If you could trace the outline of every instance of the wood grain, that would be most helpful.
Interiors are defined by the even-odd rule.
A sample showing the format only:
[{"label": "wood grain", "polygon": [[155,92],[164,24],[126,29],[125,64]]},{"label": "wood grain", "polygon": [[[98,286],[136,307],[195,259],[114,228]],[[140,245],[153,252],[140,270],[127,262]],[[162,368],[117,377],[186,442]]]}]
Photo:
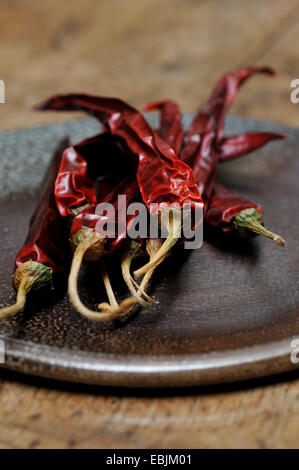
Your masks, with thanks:
[{"label": "wood grain", "polygon": [[5,375],[1,382],[0,407],[0,443],[5,447],[40,448],[235,448],[289,448],[298,446],[299,395],[297,382],[288,376],[286,381],[279,383],[263,382],[253,388],[243,389],[238,386],[180,392],[168,392],[164,395],[160,392],[144,393],[104,390],[99,391],[91,388],[83,388],[73,385],[65,388],[59,384],[51,384],[28,379],[23,383],[19,376],[15,376]]},{"label": "wood grain", "polygon": [[[245,64],[266,63],[275,67],[280,74],[272,81],[260,77],[247,84],[232,109],[232,113],[299,125],[298,105],[290,104],[290,81],[297,76],[297,38],[299,11],[297,0],[228,1],[164,0],[163,4],[157,0],[113,0],[75,0],[71,2],[26,0],[2,0],[0,22],[0,74],[6,85],[6,103],[0,106],[0,129],[4,130],[70,118],[67,114],[51,115],[32,113],[30,106],[52,93],[82,90],[87,92],[121,96],[138,106],[149,100],[166,97],[177,99],[184,111],[194,111],[208,93],[214,80],[225,71]],[[221,447],[289,448],[298,446],[299,380],[293,376],[276,383],[264,382],[253,388],[217,388],[190,392],[180,395],[160,394],[128,396],[124,391],[120,396],[113,390],[79,389],[11,375],[1,371],[0,394],[0,448],[51,447],[55,448],[88,447],[130,448]]]},{"label": "wood grain", "polygon": [[250,65],[254,63],[269,63],[277,68],[278,76],[272,81],[259,77],[251,81],[240,94],[232,110],[236,114],[281,121],[292,124],[299,124],[298,107],[290,103],[290,82],[297,75],[296,30],[299,20],[299,9],[296,0],[275,1],[221,0],[164,0],[162,9],[159,0],[136,1],[110,0],[74,0],[71,5],[67,1],[62,5],[59,0],[39,2],[35,0],[3,0],[1,4],[0,31],[0,49],[1,77],[6,83],[6,104],[0,108],[0,129],[8,129],[68,118],[68,113],[57,115],[33,113],[30,106],[53,93],[79,91],[121,96],[139,107],[149,100],[171,97],[177,100],[185,112],[194,111],[210,91],[212,83],[224,72],[242,65]]}]

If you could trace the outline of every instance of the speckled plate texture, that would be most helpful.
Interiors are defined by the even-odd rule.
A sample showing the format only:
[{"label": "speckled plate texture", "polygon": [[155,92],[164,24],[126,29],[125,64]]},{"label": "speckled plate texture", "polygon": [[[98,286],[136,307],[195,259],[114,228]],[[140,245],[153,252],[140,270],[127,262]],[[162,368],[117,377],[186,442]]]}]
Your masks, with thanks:
[{"label": "speckled plate texture", "polygon": [[[298,366],[291,361],[292,340],[299,337],[299,295],[298,282],[299,227],[298,220],[299,130],[272,123],[229,117],[226,123],[226,134],[236,134],[244,131],[267,130],[286,133],[286,140],[273,142],[253,154],[222,165],[219,175],[220,181],[240,194],[263,206],[265,213],[265,224],[285,238],[287,243],[284,249],[267,239],[242,240],[204,227],[204,245],[196,251],[180,250],[162,266],[153,281],[150,292],[160,303],[148,310],[138,309],[128,318],[105,325],[90,322],[78,314],[69,304],[67,296],[36,302],[30,301],[24,312],[0,323],[0,339],[5,340],[6,360],[2,366],[13,370],[44,377],[91,384],[133,387],[187,386],[225,382],[259,377],[293,369]],[[16,299],[11,280],[15,256],[26,235],[30,216],[36,203],[36,195],[51,156],[63,138],[67,137],[74,143],[99,131],[95,120],[76,120],[71,122],[2,133],[0,137],[0,223],[1,245],[0,282],[0,306],[8,305]],[[97,263],[88,263],[81,270],[79,288],[83,301],[93,308],[105,298]],[[110,273],[120,298],[126,294],[120,279],[117,256],[109,264]],[[185,115],[185,124],[190,123],[190,117]]]}]

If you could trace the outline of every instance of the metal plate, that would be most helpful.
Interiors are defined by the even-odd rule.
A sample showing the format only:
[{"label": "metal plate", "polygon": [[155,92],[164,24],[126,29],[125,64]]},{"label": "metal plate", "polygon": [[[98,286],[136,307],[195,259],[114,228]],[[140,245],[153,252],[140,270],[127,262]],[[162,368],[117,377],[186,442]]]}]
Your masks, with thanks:
[{"label": "metal plate", "polygon": [[[31,301],[23,313],[0,323],[0,339],[4,340],[6,348],[6,362],[2,366],[14,370],[45,377],[92,384],[137,387],[187,386],[247,379],[286,371],[297,367],[290,359],[292,339],[299,337],[299,307],[298,271],[299,237],[298,211],[299,131],[272,123],[229,117],[226,124],[226,134],[235,134],[243,131],[268,130],[287,133],[287,140],[271,143],[255,153],[235,161],[222,165],[218,179],[240,194],[263,206],[265,213],[265,224],[285,238],[287,243],[284,249],[265,239],[243,240],[204,228],[204,247],[195,251],[179,251],[161,268],[154,281],[152,294],[161,303],[148,310],[141,309],[125,320],[106,325],[89,322],[74,311],[66,296],[44,304]],[[93,120],[78,120],[70,122],[0,134],[0,222],[1,244],[0,285],[0,307],[11,303],[16,297],[11,285],[11,276],[15,255],[25,238],[29,219],[35,204],[35,194],[52,153],[63,137],[69,136],[73,143],[98,131],[98,123]],[[80,295],[89,306],[94,307],[104,296],[97,264],[88,264],[81,270]],[[118,261],[116,256],[110,267],[115,285],[119,284]],[[190,122],[190,116],[185,116],[185,123]],[[119,294],[124,296],[124,290],[121,286]]]}]

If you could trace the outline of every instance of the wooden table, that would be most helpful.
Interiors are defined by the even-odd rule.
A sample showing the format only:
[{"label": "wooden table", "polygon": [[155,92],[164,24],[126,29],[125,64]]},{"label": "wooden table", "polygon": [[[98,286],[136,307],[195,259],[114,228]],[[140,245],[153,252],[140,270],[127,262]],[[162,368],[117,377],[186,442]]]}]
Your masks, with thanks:
[{"label": "wooden table", "polygon": [[[55,0],[2,0],[0,20],[0,72],[6,86],[6,103],[0,105],[0,129],[4,130],[73,118],[66,113],[52,115],[33,113],[29,107],[52,93],[77,91],[120,96],[138,106],[150,100],[169,97],[178,100],[183,111],[194,111],[207,95],[213,83],[224,71],[248,64],[269,64],[279,72],[278,77],[272,80],[262,77],[255,78],[244,87],[232,109],[233,113],[263,119],[270,119],[299,126],[299,106],[290,102],[290,81],[299,77],[297,48],[299,19],[299,9],[296,0],[233,1],[155,0],[101,0],[74,0],[70,2]],[[258,448],[298,447],[299,389],[298,374],[264,380],[255,383],[180,391],[150,391],[146,392],[109,390],[48,382],[0,371],[0,447],[7,448],[135,448],[235,448],[251,447]]]}]

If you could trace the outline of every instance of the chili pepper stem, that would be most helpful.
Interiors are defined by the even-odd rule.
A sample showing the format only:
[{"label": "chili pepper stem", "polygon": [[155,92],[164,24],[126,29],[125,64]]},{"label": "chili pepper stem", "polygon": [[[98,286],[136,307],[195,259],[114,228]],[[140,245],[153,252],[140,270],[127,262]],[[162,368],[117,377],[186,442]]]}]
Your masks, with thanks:
[{"label": "chili pepper stem", "polygon": [[[163,240],[161,239],[149,239],[147,242],[146,246],[147,252],[150,258],[150,260],[154,257],[159,250],[163,244]],[[139,288],[141,292],[146,288],[157,266],[163,262],[167,255],[160,258],[159,263],[158,263],[150,270],[145,274],[139,287],[136,281],[132,278],[133,283]],[[154,301],[155,303],[159,303],[158,301]]]},{"label": "chili pepper stem", "polygon": [[242,235],[246,235],[250,231],[256,234],[264,236],[272,240],[281,246],[285,246],[285,241],[282,237],[275,233],[267,229],[263,225],[263,217],[255,208],[249,208],[242,211],[235,217],[234,224],[235,229]]},{"label": "chili pepper stem", "polygon": [[285,246],[285,241],[282,237],[267,229],[262,225],[259,223],[255,221],[250,221],[252,222],[248,223],[247,228],[255,233],[266,237],[271,239],[279,245],[281,246]]},{"label": "chili pepper stem", "polygon": [[100,315],[106,314],[108,312],[110,313],[111,319],[105,321],[110,321],[120,317],[124,316],[130,312],[136,304],[136,299],[133,297],[129,297],[121,302],[117,308],[112,307],[109,303],[105,302],[99,304],[98,306]]},{"label": "chili pepper stem", "polygon": [[108,311],[112,313],[119,312],[118,317],[128,313],[133,307],[136,303],[135,299],[131,298],[126,299],[119,304],[117,303],[110,281],[106,267],[103,261],[101,261],[101,269],[103,280],[108,298],[110,303],[104,302],[99,304],[98,307],[100,311]]},{"label": "chili pepper stem", "polygon": [[102,276],[106,291],[111,307],[116,308],[120,307],[119,306],[116,300],[110,281],[107,270],[105,264],[103,260],[100,260],[100,265]]},{"label": "chili pepper stem", "polygon": [[137,292],[139,293],[139,292],[143,295],[145,299],[147,299],[150,304],[155,304],[159,303],[159,302],[153,299],[147,294],[145,290],[151,277],[152,277],[153,271],[149,271],[143,278],[141,284],[139,285],[131,275],[132,284],[137,288]]},{"label": "chili pepper stem", "polygon": [[26,299],[27,290],[26,287],[26,279],[24,278],[18,288],[16,301],[13,305],[0,309],[0,320],[14,315],[22,311],[25,305]]},{"label": "chili pepper stem", "polygon": [[15,287],[17,290],[17,297],[16,301],[13,305],[0,309],[0,320],[22,311],[25,305],[27,293],[33,289],[35,291],[47,288],[49,290],[53,289],[51,271],[49,267],[33,260],[29,260],[18,266],[15,272],[13,279]]},{"label": "chili pepper stem", "polygon": [[156,253],[152,257],[149,262],[134,272],[135,279],[137,279],[148,272],[152,270],[154,271],[158,265],[162,263],[164,259],[168,256],[170,251],[173,247],[177,241],[180,235],[181,231],[181,220],[176,220],[178,219],[174,218],[169,222],[169,234]]},{"label": "chili pepper stem", "polygon": [[[125,281],[131,293],[135,298],[138,303],[144,307],[149,307],[152,303],[159,303],[152,299],[145,291],[148,283],[152,275],[152,272],[147,273],[144,277],[141,284],[139,286],[136,282],[132,277],[130,272],[130,268],[132,260],[140,254],[140,247],[138,243],[133,241],[130,246],[130,247],[124,254],[121,265],[122,272],[124,281]],[[141,297],[143,296],[146,300],[146,301]]]},{"label": "chili pepper stem", "polygon": [[[74,254],[68,282],[68,291],[71,302],[78,312],[88,319],[97,322],[106,322],[111,321],[127,313],[135,303],[135,299],[128,299],[117,308],[110,307],[105,311],[99,312],[88,309],[81,301],[78,293],[77,286],[78,276],[83,259],[86,252],[92,245],[94,242],[88,241],[80,243],[77,247]],[[104,245],[104,238],[103,243]]]}]

